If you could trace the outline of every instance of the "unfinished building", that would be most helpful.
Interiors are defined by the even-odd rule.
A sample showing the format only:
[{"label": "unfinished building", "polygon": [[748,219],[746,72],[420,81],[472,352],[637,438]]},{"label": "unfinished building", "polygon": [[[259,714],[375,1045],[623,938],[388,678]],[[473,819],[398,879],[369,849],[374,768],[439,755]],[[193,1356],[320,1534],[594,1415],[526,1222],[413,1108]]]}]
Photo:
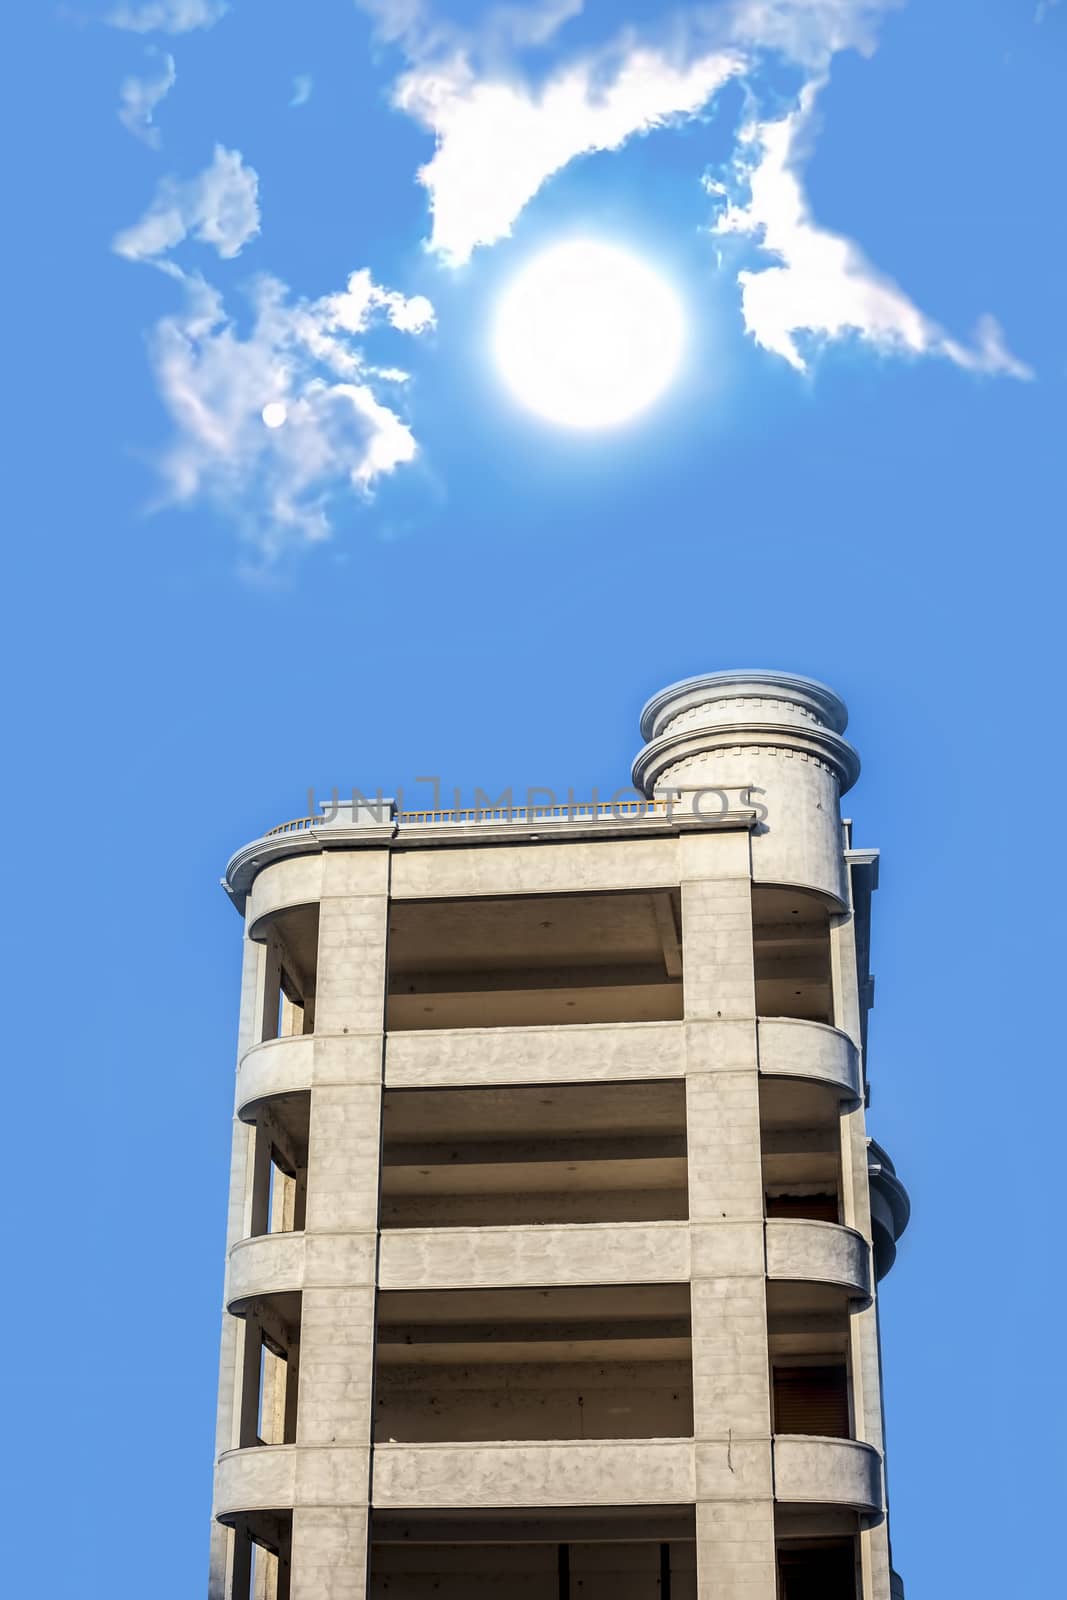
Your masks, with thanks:
[{"label": "unfinished building", "polygon": [[866,1133],[869,918],[877,852],[854,848],[838,802],[859,772],[841,700],[818,682],[783,673],[716,673],[669,687],[645,707],[633,799],[599,804],[423,813],[358,802],[276,828],[235,855],[224,880],[245,928],[210,1586],[218,1600],[697,1600],[887,1600],[902,1595],[888,1541],[876,1284],[891,1264],[909,1205],[890,1160]]}]

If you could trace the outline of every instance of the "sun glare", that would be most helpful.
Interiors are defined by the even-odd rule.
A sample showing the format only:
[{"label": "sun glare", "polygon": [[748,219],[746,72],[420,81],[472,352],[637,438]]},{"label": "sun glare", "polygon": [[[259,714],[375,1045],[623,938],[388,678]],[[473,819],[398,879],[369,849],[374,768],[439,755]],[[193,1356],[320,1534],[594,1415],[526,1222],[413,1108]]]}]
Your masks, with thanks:
[{"label": "sun glare", "polygon": [[496,309],[492,339],[494,356],[501,375],[521,404],[554,423],[580,429],[608,428],[626,422],[655,402],[678,371],[684,342],[685,319],[681,301],[671,284],[642,259],[618,247],[594,239],[565,240],[536,256],[507,284]]}]

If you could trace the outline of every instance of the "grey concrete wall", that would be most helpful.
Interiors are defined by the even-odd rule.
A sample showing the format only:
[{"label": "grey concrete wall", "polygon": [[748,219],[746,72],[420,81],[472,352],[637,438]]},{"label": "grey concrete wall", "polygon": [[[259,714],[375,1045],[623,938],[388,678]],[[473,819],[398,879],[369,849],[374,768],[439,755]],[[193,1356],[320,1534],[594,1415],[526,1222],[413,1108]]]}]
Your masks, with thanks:
[{"label": "grey concrete wall", "polygon": [[550,843],[531,849],[528,845],[481,847],[420,848],[397,852],[393,868],[392,893],[396,899],[522,894],[579,893],[668,886],[677,882],[675,859],[677,841],[673,838],[634,838],[590,842]]},{"label": "grey concrete wall", "polygon": [[[320,905],[316,1026],[322,1033],[360,1041],[357,1056],[366,1065],[377,1052],[379,1082],[318,1083],[311,1095],[306,1230],[309,1250],[340,1251],[353,1267],[352,1281],[306,1285],[302,1297],[297,1452],[325,1478],[310,1497],[316,1508],[309,1520],[307,1507],[297,1504],[293,1519],[292,1600],[363,1600],[367,1570],[366,1543],[373,1400],[375,1265],[380,1155],[381,1088],[389,876],[388,851],[328,852],[322,858],[322,900]],[[361,1461],[360,1481],[352,1483],[332,1466],[351,1457]],[[346,1552],[343,1564],[329,1555],[338,1549]]]},{"label": "grey concrete wall", "polygon": [[380,1444],[375,1451],[374,1502],[381,1509],[521,1506],[672,1505],[692,1503],[694,1496],[693,1444],[686,1440],[643,1440],[514,1444]]},{"label": "grey concrete wall", "polygon": [[[854,1429],[857,1440],[865,1441],[880,1453],[884,1450],[877,1304],[875,1300],[855,1310],[850,1318],[850,1364],[854,1409]],[[867,1173],[867,1142],[865,1109],[861,1100],[844,1109],[841,1123],[844,1220],[867,1240],[871,1238],[870,1191]],[[836,1025],[852,1039],[858,1053],[861,1046],[861,1014],[857,975],[854,920],[850,912],[832,920],[831,949]],[[860,1551],[864,1600],[890,1600],[891,1567],[888,1524],[885,1518],[860,1532]],[[872,1487],[871,1494],[881,1506],[884,1498],[883,1470],[879,1461],[877,1469],[880,1479],[876,1496]]]},{"label": "grey concrete wall", "polygon": [[868,1444],[845,1440],[778,1436],[775,1442],[775,1484],[777,1500],[784,1503],[848,1505],[866,1513],[882,1510],[881,1465],[878,1453]]},{"label": "grey concrete wall", "polygon": [[802,1219],[767,1220],[766,1227],[767,1277],[772,1280],[836,1284],[857,1298],[870,1294],[870,1252],[868,1241],[856,1230],[825,1221]]},{"label": "grey concrete wall", "polygon": [[687,1122],[690,1204],[697,1574],[701,1600],[753,1600],[775,1594],[770,1418],[763,1249],[763,1210],[750,874],[747,837],[693,835],[681,840],[683,945],[687,1050]]},{"label": "grey concrete wall", "polygon": [[683,1024],[679,1022],[634,1022],[623,1024],[591,1024],[571,1027],[511,1028],[426,1031],[389,1036],[386,1049],[386,1083],[390,1088],[467,1087],[483,1084],[596,1081],[682,1076],[685,1070]]},{"label": "grey concrete wall", "polygon": [[655,1283],[687,1281],[689,1274],[689,1228],[682,1222],[641,1223],[413,1230],[386,1230],[381,1239],[379,1283],[386,1289],[544,1286],[589,1283]]}]

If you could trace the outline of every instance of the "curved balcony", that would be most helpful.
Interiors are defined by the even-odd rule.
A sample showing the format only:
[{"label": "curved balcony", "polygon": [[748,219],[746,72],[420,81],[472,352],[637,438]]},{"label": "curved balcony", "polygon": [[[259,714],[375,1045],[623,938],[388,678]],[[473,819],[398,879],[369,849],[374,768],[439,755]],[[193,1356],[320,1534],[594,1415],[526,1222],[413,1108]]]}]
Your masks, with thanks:
[{"label": "curved balcony", "polygon": [[322,1234],[306,1235],[302,1232],[268,1234],[240,1241],[232,1247],[229,1257],[226,1296],[227,1309],[234,1310],[251,1299],[287,1292],[298,1292],[310,1287],[339,1287],[374,1284],[375,1234],[371,1232],[350,1234]]},{"label": "curved balcony", "polygon": [[851,1039],[839,1029],[820,1022],[800,1019],[761,1017],[758,1022],[759,1066],[762,1075],[804,1079],[827,1085],[844,1097],[859,1098],[862,1094],[858,1053]]},{"label": "curved balcony", "polygon": [[870,1295],[869,1248],[862,1235],[855,1230],[832,1222],[798,1219],[769,1219],[766,1224],[766,1256],[768,1277],[773,1280],[823,1283],[841,1287],[851,1296],[866,1298]]},{"label": "curved balcony", "polygon": [[675,1021],[642,1021],[627,1023],[591,1023],[572,1025],[427,1030],[391,1033],[386,1042],[386,1085],[391,1088],[468,1087],[484,1085],[681,1077],[685,1071],[685,1025]]},{"label": "curved balcony", "polygon": [[[257,841],[247,848],[256,858],[252,863],[247,886],[246,923],[250,937],[255,938],[264,918],[298,906],[318,904],[322,895],[322,842],[310,838],[299,846],[287,840],[287,859],[270,859],[276,852],[276,841]],[[299,848],[316,853],[298,854],[294,852]],[[233,865],[232,861],[226,870],[228,876]]]},{"label": "curved balcony", "polygon": [[242,1057],[238,1068],[236,1097],[238,1114],[247,1120],[249,1109],[258,1102],[275,1096],[310,1091],[313,1087],[327,1085],[343,1086],[365,1083],[381,1083],[381,1042],[379,1036],[306,1034],[273,1039],[253,1046]]},{"label": "curved balcony", "polygon": [[873,1446],[859,1441],[796,1435],[777,1435],[773,1441],[775,1500],[789,1503],[844,1506],[865,1513],[879,1513],[883,1510],[881,1457]]},{"label": "curved balcony", "polygon": [[885,1151],[875,1140],[869,1138],[867,1160],[870,1197],[872,1234],[876,1277],[880,1280],[888,1273],[895,1260],[898,1240],[906,1229],[910,1216],[910,1200],[903,1184],[896,1174],[894,1165]]},{"label": "curved balcony", "polygon": [[369,1452],[364,1448],[345,1446],[265,1445],[224,1452],[217,1460],[215,1475],[214,1517],[224,1522],[245,1511],[286,1509],[297,1506],[356,1504],[367,1499],[369,1479]]},{"label": "curved balcony", "polygon": [[374,1449],[374,1502],[377,1509],[551,1506],[685,1504],[694,1499],[693,1445],[691,1440],[618,1440],[457,1444],[377,1444]]}]

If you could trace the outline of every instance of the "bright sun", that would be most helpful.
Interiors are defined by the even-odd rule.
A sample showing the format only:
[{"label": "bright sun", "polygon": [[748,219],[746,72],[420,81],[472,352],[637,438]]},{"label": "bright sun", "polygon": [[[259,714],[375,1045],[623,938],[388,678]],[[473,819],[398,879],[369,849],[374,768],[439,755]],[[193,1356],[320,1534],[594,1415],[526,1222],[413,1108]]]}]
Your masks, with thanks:
[{"label": "bright sun", "polygon": [[581,429],[607,428],[627,421],[654,402],[674,377],[681,359],[685,329],[683,306],[671,285],[645,262],[617,246],[581,238],[563,242],[535,256],[506,287],[496,310],[492,345],[499,370],[517,398],[528,408],[555,423]]}]

